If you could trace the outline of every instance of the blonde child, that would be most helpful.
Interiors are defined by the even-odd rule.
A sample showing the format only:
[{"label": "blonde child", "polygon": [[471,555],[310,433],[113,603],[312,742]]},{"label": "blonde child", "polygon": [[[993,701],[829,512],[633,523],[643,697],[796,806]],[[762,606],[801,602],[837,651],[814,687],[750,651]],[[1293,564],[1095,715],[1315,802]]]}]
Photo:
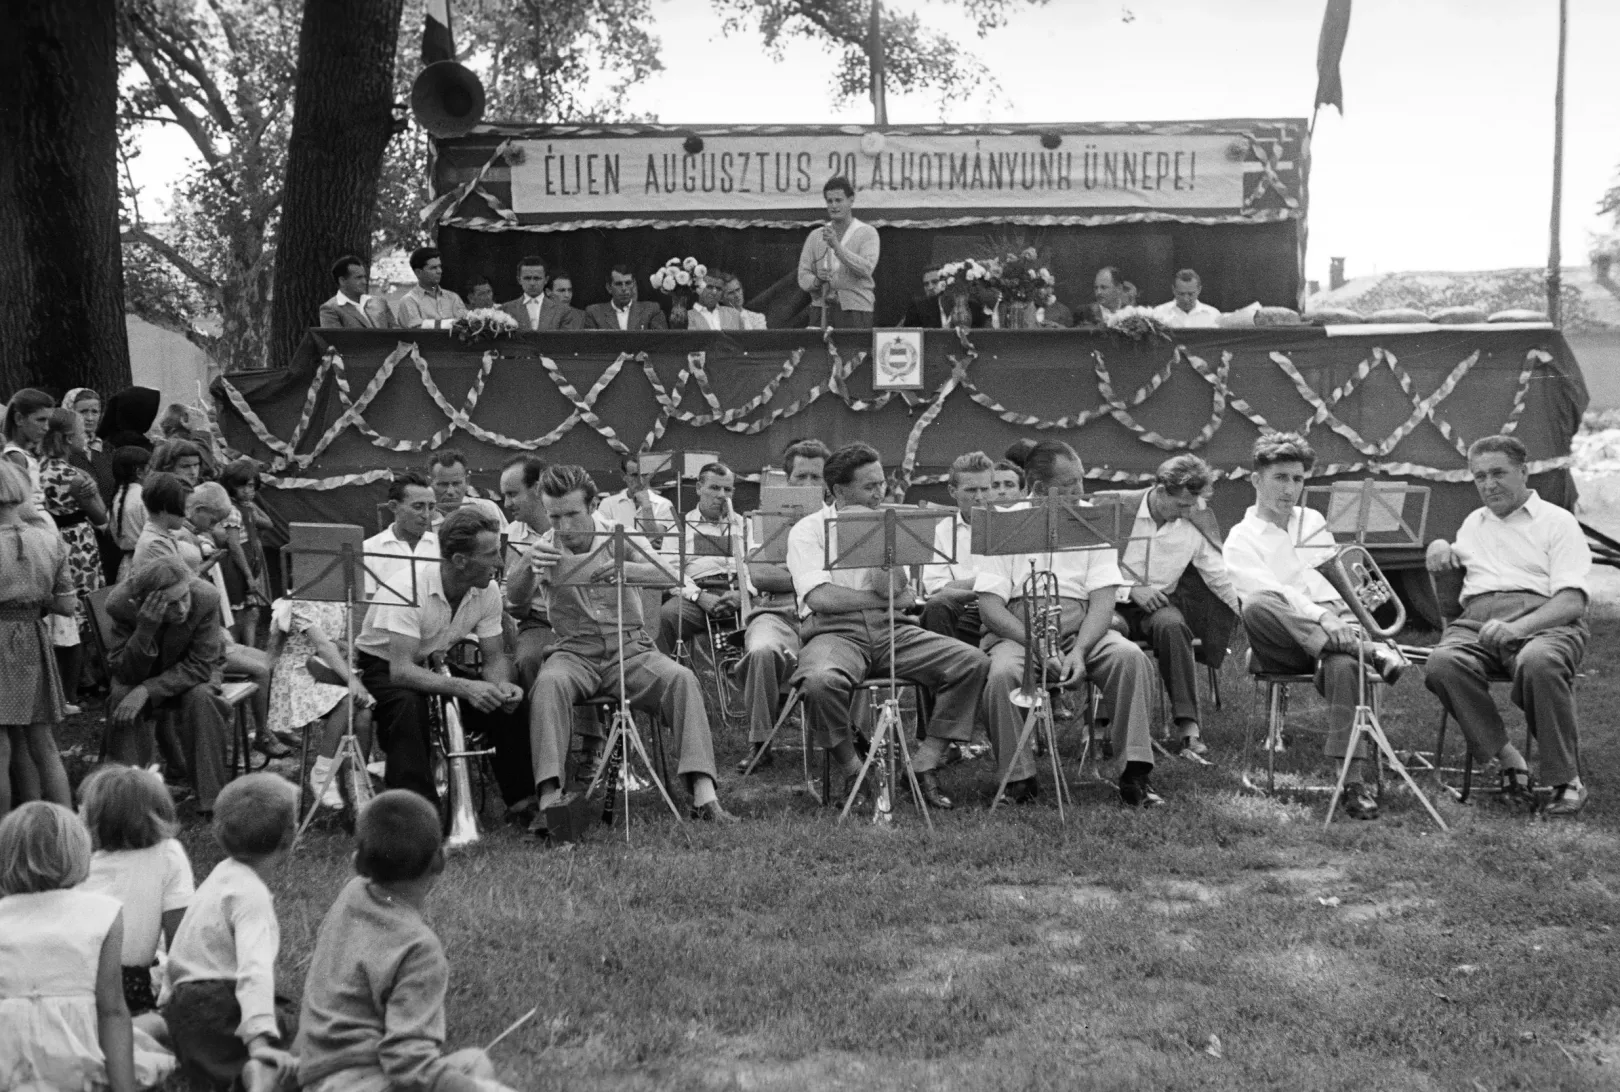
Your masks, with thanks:
[{"label": "blonde child", "polygon": [[124,931],[121,960],[124,996],[130,1012],[154,1035],[163,1033],[152,976],[160,939],[172,947],[179,925],[194,894],[193,872],[186,852],[174,836],[178,828],[172,798],[158,775],[135,766],[107,765],[92,773],[80,787],[81,813],[95,846],[88,877],[78,889],[112,896],[124,909]]},{"label": "blonde child", "polygon": [[274,985],[274,967],[279,951],[279,927],[266,879],[285,856],[296,829],[297,788],[277,775],[260,773],[240,778],[227,784],[215,801],[213,834],[227,856],[198,888],[171,945],[166,970],[169,994],[162,1011],[186,1086],[193,1090],[228,1090],[240,1079],[253,1088],[268,1070],[290,1074],[293,1060],[280,1046],[282,1039]]},{"label": "blonde child", "polygon": [[444,867],[438,811],[421,796],[406,790],[383,791],[362,809],[357,821],[354,863],[358,875],[346,885],[321,924],[307,977],[296,1049],[301,1087],[311,1092],[505,1092],[484,1052],[474,1047],[444,1055],[444,1004],[449,968],[438,938],[422,918],[423,904]]},{"label": "blonde child", "polygon": [[124,999],[120,969],[124,925],[120,903],[105,895],[73,889],[89,872],[91,837],[72,811],[57,804],[31,801],[0,820],[0,1074],[7,1088],[128,1091],[159,1084],[172,1069],[174,1060],[141,1035],[139,1048]]}]

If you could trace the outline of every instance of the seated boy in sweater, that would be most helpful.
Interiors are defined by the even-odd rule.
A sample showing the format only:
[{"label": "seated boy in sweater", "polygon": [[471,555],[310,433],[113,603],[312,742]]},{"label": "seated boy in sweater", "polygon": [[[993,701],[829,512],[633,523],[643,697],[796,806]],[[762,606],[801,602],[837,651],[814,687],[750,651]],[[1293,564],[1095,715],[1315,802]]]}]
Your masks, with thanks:
[{"label": "seated boy in sweater", "polygon": [[439,816],[428,800],[406,789],[381,793],[362,809],[356,824],[355,878],[346,885],[321,924],[307,977],[296,1047],[301,1088],[311,1092],[505,1092],[486,1054],[476,1047],[443,1054],[448,964],[439,940],[421,916],[422,906],[444,867]]},{"label": "seated boy in sweater", "polygon": [[[229,1089],[241,1082],[254,1092],[294,1073],[295,1065],[284,1049],[280,1030],[273,972],[279,950],[279,928],[271,893],[264,880],[284,857],[296,833],[298,789],[276,774],[258,773],[236,779],[221,789],[214,806],[213,834],[227,855],[197,889],[175,936],[166,967],[168,987],[162,1011],[179,1063],[179,1075],[192,1092]],[[295,1012],[285,1012],[282,1023],[290,1023]]]}]

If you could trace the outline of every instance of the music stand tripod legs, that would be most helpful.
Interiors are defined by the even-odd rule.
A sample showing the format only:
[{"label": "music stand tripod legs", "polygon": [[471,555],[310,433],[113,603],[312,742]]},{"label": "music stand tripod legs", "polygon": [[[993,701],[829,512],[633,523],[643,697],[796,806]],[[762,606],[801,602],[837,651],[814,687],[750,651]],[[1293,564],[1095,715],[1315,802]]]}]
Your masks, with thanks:
[{"label": "music stand tripod legs", "polygon": [[1376,747],[1375,762],[1381,757],[1403,780],[1421,802],[1430,816],[1443,832],[1449,829],[1429,798],[1418,786],[1404,764],[1400,761],[1368,700],[1364,653],[1358,651],[1357,661],[1358,675],[1358,702],[1340,771],[1327,811],[1324,826],[1330,825],[1347,783],[1349,771],[1363,737],[1370,739]]},{"label": "music stand tripod legs", "polygon": [[[1058,752],[1055,724],[1052,712],[1050,694],[1043,687],[1036,697],[1035,704],[1031,707],[1017,741],[1014,756],[1023,754],[1038,731],[1046,746],[1054,780],[1054,788],[1060,822],[1066,823],[1065,805],[1070,802],[1068,786],[1063,776]],[[1014,766],[1011,760],[1000,779],[990,809],[992,813],[1005,799],[1005,794]],[[1081,759],[1082,768],[1086,755],[1084,750]],[[1089,733],[1085,747],[1089,751]]]}]

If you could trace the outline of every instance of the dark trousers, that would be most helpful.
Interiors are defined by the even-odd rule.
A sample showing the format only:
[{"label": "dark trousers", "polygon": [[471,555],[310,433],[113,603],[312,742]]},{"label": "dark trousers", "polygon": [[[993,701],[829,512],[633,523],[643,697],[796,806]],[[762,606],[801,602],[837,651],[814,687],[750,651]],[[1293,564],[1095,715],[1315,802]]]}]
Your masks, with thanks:
[{"label": "dark trousers", "polygon": [[[851,701],[856,687],[869,677],[885,677],[890,671],[890,641],[888,612],[882,608],[853,612],[810,616],[802,626],[803,646],[794,680],[803,684],[805,709],[820,745],[829,749],[851,739]],[[917,683],[933,694],[934,706],[926,729],[927,737],[965,742],[972,737],[975,715],[989,670],[989,658],[983,651],[904,622],[895,624],[893,666],[896,677]],[[920,761],[915,767],[921,773],[928,765]]]},{"label": "dark trousers", "polygon": [[[439,801],[433,773],[433,757],[428,694],[392,683],[387,660],[362,653],[358,657],[362,681],[377,703],[373,715],[377,739],[386,755],[385,787],[412,790],[437,805]],[[464,731],[481,734],[495,746],[494,773],[504,801],[510,805],[532,795],[527,717],[521,706],[512,712],[481,713],[465,702],[460,706]]]},{"label": "dark trousers", "polygon": [[982,635],[982,624],[979,611],[977,595],[972,588],[951,587],[947,586],[934,593],[924,603],[921,616],[921,625],[925,630],[962,641],[978,648]]},{"label": "dark trousers", "polygon": [[1173,720],[1199,720],[1198,696],[1192,632],[1180,610],[1172,604],[1150,613],[1132,603],[1128,602],[1117,606],[1116,611],[1127,623],[1129,639],[1147,641],[1152,649],[1171,702]]},{"label": "dark trousers", "polygon": [[1546,601],[1542,596],[1510,592],[1476,596],[1468,602],[1460,619],[1448,626],[1428,662],[1424,682],[1457,721],[1475,759],[1484,763],[1494,758],[1509,741],[1504,723],[1489,692],[1487,673],[1498,672],[1512,677],[1511,701],[1524,711],[1529,728],[1540,744],[1540,779],[1548,785],[1565,785],[1579,776],[1578,729],[1572,682],[1584,654],[1588,633],[1585,621],[1546,629],[1527,640],[1507,648],[1488,648],[1477,639],[1485,620],[1519,618]]},{"label": "dark trousers", "polygon": [[[1273,673],[1313,674],[1316,687],[1329,704],[1329,734],[1323,751],[1328,757],[1343,758],[1347,747],[1358,699],[1358,658],[1345,653],[1323,651],[1327,638],[1320,624],[1297,613],[1282,595],[1265,591],[1243,604],[1242,621],[1249,638],[1256,668]],[[1365,742],[1358,746],[1356,759],[1368,756]]]},{"label": "dark trousers", "polygon": [[[162,1012],[178,1063],[177,1074],[183,1087],[193,1092],[225,1092],[239,1084],[241,1072],[249,1058],[245,1043],[236,1035],[241,1016],[233,979],[189,981],[177,986]],[[281,1046],[290,1047],[297,1033],[297,1005],[280,995],[275,999]]]},{"label": "dark trousers", "polygon": [[[157,717],[172,713],[186,766],[201,810],[212,811],[216,797],[229,778],[226,750],[232,723],[230,710],[210,683],[202,683],[172,698],[150,704],[134,725],[123,728],[108,722],[106,742],[107,758],[120,764],[148,766],[154,759],[157,742]],[[133,687],[115,681],[110,688],[108,708],[115,709]]]}]

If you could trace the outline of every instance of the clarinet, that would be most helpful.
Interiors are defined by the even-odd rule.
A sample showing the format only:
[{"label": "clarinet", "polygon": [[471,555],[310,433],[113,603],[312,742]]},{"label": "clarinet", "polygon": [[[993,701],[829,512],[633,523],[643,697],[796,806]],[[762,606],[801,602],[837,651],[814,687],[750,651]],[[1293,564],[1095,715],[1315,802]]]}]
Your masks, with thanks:
[{"label": "clarinet", "polygon": [[618,784],[621,774],[623,750],[628,747],[628,741],[621,737],[620,741],[605,758],[606,765],[604,775],[606,790],[601,818],[604,825],[611,827],[613,823],[616,798],[618,794]]}]

